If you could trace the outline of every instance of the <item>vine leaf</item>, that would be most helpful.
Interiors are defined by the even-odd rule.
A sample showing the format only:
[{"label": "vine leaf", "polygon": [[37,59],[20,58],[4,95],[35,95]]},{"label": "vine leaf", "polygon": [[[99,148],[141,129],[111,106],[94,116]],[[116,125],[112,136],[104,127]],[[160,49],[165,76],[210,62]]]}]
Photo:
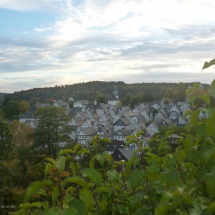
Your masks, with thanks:
[{"label": "vine leaf", "polygon": [[203,66],[202,70],[207,68],[215,64],[215,57],[214,59],[208,62],[206,61]]}]

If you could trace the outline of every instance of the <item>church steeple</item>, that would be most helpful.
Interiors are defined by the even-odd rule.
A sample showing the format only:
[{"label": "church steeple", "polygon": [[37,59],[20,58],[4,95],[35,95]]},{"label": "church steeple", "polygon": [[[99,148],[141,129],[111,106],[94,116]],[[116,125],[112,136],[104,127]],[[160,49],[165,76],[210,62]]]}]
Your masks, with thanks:
[{"label": "church steeple", "polygon": [[118,99],[119,98],[118,95],[118,91],[116,86],[115,85],[113,93],[116,98]]}]

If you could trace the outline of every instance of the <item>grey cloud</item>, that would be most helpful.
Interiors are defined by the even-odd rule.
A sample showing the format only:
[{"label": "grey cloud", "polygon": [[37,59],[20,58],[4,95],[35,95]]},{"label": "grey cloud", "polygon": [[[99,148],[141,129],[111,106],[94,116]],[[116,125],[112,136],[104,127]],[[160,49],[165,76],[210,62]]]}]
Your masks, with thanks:
[{"label": "grey cloud", "polygon": [[181,40],[179,41],[169,42],[165,41],[157,43],[151,42],[146,42],[140,45],[137,45],[131,48],[126,48],[128,49],[121,50],[121,56],[124,57],[128,57],[139,58],[143,56],[147,56],[156,57],[156,55],[169,54],[174,54],[180,52],[184,52],[188,53],[190,52],[205,51],[203,52],[214,50],[215,48],[215,43],[211,42],[203,42],[205,41],[197,42],[193,41],[193,43],[190,43],[190,41],[185,41]]},{"label": "grey cloud", "polygon": [[160,69],[164,69],[176,67],[181,66],[182,65],[178,63],[178,64],[173,63],[169,64],[165,64],[167,63],[163,64],[160,64],[146,65],[135,67],[128,67],[127,70],[144,70],[142,71],[146,70],[150,71],[148,70]]},{"label": "grey cloud", "polygon": [[163,28],[163,30],[170,34],[170,35],[176,37],[174,36],[179,36],[186,39],[192,39],[194,37],[199,37],[203,38],[212,36],[212,34],[215,34],[215,26],[205,25],[196,25],[192,24],[194,25],[184,25],[180,26],[176,29],[167,28]]},{"label": "grey cloud", "polygon": [[184,72],[145,72],[141,74],[130,74],[126,76],[127,79],[142,80],[145,82],[144,80],[147,80],[155,82],[177,82],[181,81],[188,82],[195,82],[199,81],[203,83],[211,83],[214,78],[214,74],[210,73],[206,73],[204,72],[200,73]]}]

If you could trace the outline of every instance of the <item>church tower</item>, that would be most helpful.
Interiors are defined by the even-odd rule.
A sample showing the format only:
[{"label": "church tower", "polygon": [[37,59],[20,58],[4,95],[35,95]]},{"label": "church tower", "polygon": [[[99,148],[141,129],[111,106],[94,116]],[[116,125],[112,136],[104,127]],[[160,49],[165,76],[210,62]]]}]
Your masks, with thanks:
[{"label": "church tower", "polygon": [[117,87],[115,86],[114,88],[113,95],[118,99],[119,99]]}]

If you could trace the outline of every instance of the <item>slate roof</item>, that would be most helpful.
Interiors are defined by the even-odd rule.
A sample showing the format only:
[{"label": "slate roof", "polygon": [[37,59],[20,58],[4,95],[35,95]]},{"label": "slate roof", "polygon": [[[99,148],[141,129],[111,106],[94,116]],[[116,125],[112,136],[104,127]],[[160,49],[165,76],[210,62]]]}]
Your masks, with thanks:
[{"label": "slate roof", "polygon": [[28,111],[24,113],[19,116],[19,119],[23,118],[27,118],[30,119],[28,118],[33,119],[35,118],[34,115],[34,111]]},{"label": "slate roof", "polygon": [[113,152],[119,148],[123,146],[124,146],[124,142],[122,141],[112,141],[112,143],[105,143],[104,146],[105,151],[108,151]]},{"label": "slate roof", "polygon": [[118,150],[125,158],[126,156],[127,161],[128,160],[132,159],[130,158],[133,157],[134,154],[132,150],[128,147],[124,147],[122,148],[118,148],[115,152]]}]

